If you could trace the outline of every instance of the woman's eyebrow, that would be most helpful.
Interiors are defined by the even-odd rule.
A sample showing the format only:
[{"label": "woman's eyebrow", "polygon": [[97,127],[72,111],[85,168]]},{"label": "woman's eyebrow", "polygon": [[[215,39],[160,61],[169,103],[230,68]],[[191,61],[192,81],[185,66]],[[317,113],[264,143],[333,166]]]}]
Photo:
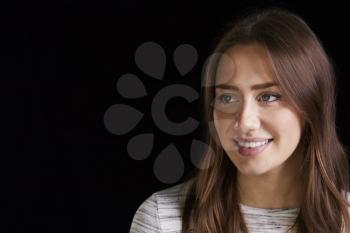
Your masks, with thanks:
[{"label": "woman's eyebrow", "polygon": [[[267,82],[269,83],[254,84],[256,85],[251,86],[251,90],[255,90],[268,88],[274,86],[278,86],[278,84],[274,82]],[[237,90],[238,92],[239,88],[237,86],[225,84],[219,84],[214,86],[218,89],[222,89]]]}]

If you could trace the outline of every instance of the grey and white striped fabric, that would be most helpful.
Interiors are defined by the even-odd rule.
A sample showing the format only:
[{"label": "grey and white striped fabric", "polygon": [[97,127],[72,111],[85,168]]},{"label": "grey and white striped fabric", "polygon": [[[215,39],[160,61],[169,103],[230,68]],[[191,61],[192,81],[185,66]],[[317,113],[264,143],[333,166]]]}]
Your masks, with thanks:
[{"label": "grey and white striped fabric", "polygon": [[[184,205],[187,191],[192,180],[180,184],[160,191],[153,194],[140,205],[134,216],[129,233],[181,233],[181,211]],[[250,233],[286,233],[288,229],[292,226],[299,212],[300,208],[280,209],[269,209],[257,208],[240,204],[243,215]]]}]

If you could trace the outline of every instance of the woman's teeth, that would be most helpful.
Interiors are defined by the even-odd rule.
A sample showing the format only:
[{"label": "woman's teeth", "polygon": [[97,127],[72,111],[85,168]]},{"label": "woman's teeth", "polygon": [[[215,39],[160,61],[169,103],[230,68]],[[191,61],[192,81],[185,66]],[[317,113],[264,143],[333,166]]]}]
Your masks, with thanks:
[{"label": "woman's teeth", "polygon": [[252,148],[258,147],[268,143],[269,141],[267,138],[266,140],[259,142],[237,142],[238,145],[243,147]]}]

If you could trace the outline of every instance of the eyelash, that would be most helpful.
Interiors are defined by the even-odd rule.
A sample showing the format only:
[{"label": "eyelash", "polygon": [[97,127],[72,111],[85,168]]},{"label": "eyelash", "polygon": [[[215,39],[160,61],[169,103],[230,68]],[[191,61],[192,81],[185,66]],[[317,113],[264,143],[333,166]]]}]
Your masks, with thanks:
[{"label": "eyelash", "polygon": [[[263,96],[272,96],[276,98],[275,100],[271,101],[263,101],[264,104],[273,103],[271,102],[279,101],[281,97],[281,95],[280,94],[268,93],[264,93],[258,97],[261,98]],[[221,98],[226,96],[230,96],[231,95],[221,94],[223,95],[219,95],[217,98],[220,103],[225,104],[230,104],[228,103],[224,103]]]}]

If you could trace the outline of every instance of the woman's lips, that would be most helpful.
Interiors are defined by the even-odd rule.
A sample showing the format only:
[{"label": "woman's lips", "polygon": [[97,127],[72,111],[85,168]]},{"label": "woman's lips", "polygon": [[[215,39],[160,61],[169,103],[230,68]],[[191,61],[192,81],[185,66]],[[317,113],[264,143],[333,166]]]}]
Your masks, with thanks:
[{"label": "woman's lips", "polygon": [[254,157],[260,154],[270,145],[273,140],[274,139],[268,139],[268,143],[265,144],[254,148],[244,147],[239,145],[237,141],[235,141],[236,145],[238,148],[238,152],[243,156],[254,156]]}]

